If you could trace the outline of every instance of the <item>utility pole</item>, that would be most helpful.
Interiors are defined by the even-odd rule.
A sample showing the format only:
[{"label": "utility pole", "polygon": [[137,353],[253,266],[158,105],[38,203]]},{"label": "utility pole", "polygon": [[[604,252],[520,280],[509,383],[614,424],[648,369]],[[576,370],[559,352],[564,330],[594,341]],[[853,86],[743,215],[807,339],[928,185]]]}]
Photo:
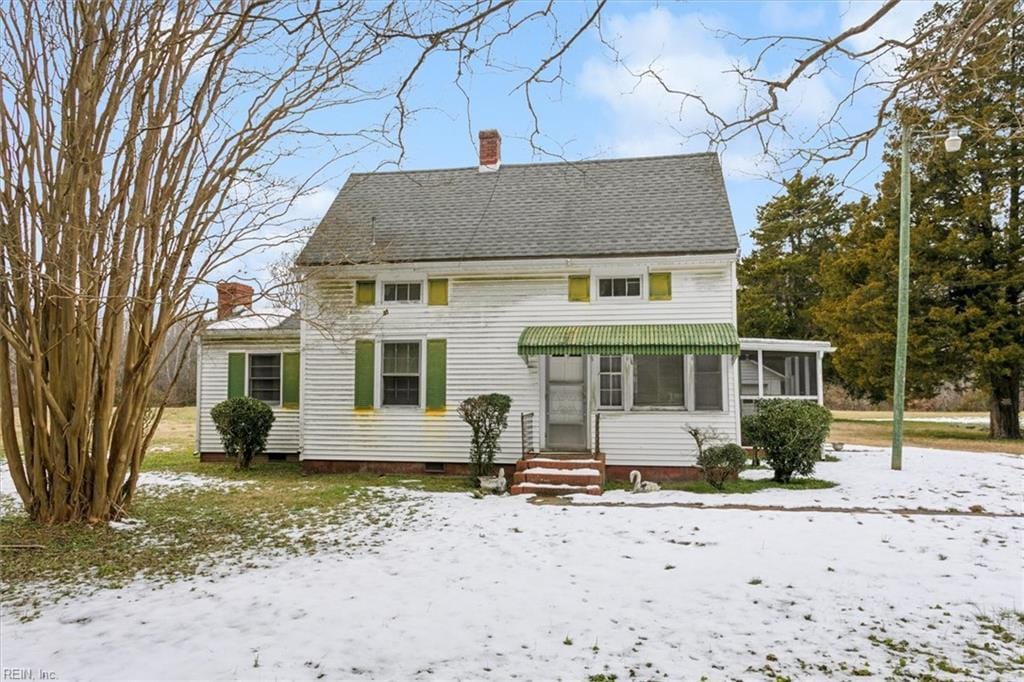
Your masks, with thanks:
[{"label": "utility pole", "polygon": [[909,126],[905,126],[902,132],[901,149],[900,229],[899,236],[898,307],[893,399],[893,418],[891,468],[895,470],[902,470],[903,425],[904,413],[909,314],[910,202],[911,198],[910,177],[910,145],[912,132]]}]

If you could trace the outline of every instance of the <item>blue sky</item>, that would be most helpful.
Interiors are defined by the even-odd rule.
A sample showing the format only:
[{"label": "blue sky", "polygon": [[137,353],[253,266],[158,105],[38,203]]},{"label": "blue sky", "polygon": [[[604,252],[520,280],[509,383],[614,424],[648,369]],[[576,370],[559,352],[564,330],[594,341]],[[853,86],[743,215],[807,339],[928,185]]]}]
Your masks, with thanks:
[{"label": "blue sky", "polygon": [[[742,93],[728,71],[734,63],[754,60],[755,48],[715,34],[717,28],[746,36],[770,33],[833,34],[872,13],[878,2],[776,2],[612,3],[603,14],[603,32],[631,67],[654,66],[673,86],[697,91],[721,112],[735,111]],[[707,150],[707,140],[685,134],[702,129],[708,119],[694,104],[680,108],[680,100],[651,83],[638,89],[629,74],[611,59],[608,49],[592,33],[579,42],[563,62],[564,83],[535,92],[544,149],[571,159],[656,155]],[[481,70],[462,79],[465,96],[453,83],[453,66],[442,58],[429,62],[416,82],[410,101],[419,111],[409,123],[401,169],[418,169],[467,166],[476,164],[476,134],[482,128],[499,128],[503,137],[502,157],[505,164],[555,159],[532,148],[528,140],[533,122],[521,92],[513,91],[524,75],[519,71]],[[750,250],[749,232],[755,225],[755,208],[775,194],[780,173],[761,158],[756,140],[749,134],[720,149],[734,217],[744,253]],[[783,101],[788,126],[795,136],[778,146],[799,145],[848,87],[849,74],[838,69],[797,84]],[[333,166],[318,188],[297,204],[292,215],[313,225],[326,209],[349,172],[395,167],[396,151],[375,145]],[[504,45],[495,58],[525,65],[545,51],[539,34],[523,33]],[[931,2],[909,0],[883,21],[875,33],[906,35]],[[851,179],[858,189],[870,192],[880,169],[877,143]],[[341,130],[354,124],[356,114],[326,111],[317,124]],[[794,53],[777,53],[763,65],[765,74],[782,74]],[[871,114],[873,100],[866,96],[842,114],[851,121]],[[296,168],[320,162],[315,146],[290,161]],[[267,257],[245,260],[246,275],[254,277]]]}]

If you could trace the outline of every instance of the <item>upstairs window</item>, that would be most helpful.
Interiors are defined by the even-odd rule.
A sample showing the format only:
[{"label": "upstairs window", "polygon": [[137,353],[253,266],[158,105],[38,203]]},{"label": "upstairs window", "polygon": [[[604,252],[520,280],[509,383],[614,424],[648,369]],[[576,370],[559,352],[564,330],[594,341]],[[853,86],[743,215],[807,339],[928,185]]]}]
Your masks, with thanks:
[{"label": "upstairs window", "polygon": [[386,302],[403,303],[418,303],[422,301],[422,284],[419,282],[394,282],[383,284],[383,300]]},{"label": "upstairs window", "polygon": [[609,278],[599,278],[598,285],[598,293],[600,298],[613,298],[640,297],[641,293],[641,279],[638,277],[613,277]]},{"label": "upstairs window", "polygon": [[623,408],[623,360],[621,356],[601,356],[599,370],[600,384],[600,408]]},{"label": "upstairs window", "polygon": [[248,371],[249,387],[249,396],[272,405],[280,404],[281,397],[281,356],[278,352],[273,354],[250,354]]},{"label": "upstairs window", "polygon": [[420,342],[402,342],[392,343],[384,342],[382,350],[382,404],[386,406],[401,405],[418,406],[420,393]]}]

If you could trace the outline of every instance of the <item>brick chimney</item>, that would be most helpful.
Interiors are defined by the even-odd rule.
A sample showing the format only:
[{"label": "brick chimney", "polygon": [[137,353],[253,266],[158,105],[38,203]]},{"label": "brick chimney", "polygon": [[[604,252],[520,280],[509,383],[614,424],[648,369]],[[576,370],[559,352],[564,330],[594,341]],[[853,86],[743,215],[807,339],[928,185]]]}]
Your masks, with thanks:
[{"label": "brick chimney", "polygon": [[217,319],[222,320],[232,315],[241,307],[252,309],[254,289],[250,286],[236,282],[222,282],[217,283],[216,287],[218,296]]},{"label": "brick chimney", "polygon": [[479,131],[479,172],[486,172],[496,171],[500,168],[501,154],[501,137],[499,131],[495,129],[489,129]]}]

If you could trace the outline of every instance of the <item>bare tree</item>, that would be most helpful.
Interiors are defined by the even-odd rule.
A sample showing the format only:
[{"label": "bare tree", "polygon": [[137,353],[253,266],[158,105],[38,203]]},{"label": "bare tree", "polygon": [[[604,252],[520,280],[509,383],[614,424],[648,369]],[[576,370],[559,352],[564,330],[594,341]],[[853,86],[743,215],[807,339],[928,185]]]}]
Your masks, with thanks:
[{"label": "bare tree", "polygon": [[[113,0],[71,3],[12,0],[0,10],[0,367],[15,366],[18,400],[9,381],[0,384],[0,430],[11,477],[29,515],[40,522],[103,521],[121,515],[133,499],[142,461],[165,403],[150,409],[154,383],[170,362],[179,373],[188,355],[162,353],[173,335],[194,331],[206,308],[195,294],[224,264],[256,249],[291,240],[287,213],[295,198],[314,185],[319,171],[284,176],[280,162],[314,140],[326,164],[366,145],[388,145],[400,161],[412,83],[427,60],[437,54],[459,75],[477,61],[486,62],[498,42],[525,29],[550,36],[532,57],[540,67],[527,71],[526,82],[543,82],[584,27],[592,25],[603,2],[571,6],[557,15],[551,5],[518,3],[511,0],[458,0],[442,3],[360,2],[298,4],[287,0]],[[345,131],[319,132],[311,123],[325,110],[352,122]]]},{"label": "bare tree", "polygon": [[269,264],[268,269],[270,280],[266,296],[270,300],[282,307],[297,311],[301,306],[304,278],[296,269],[296,259],[299,253],[299,249],[290,249],[281,253]]},{"label": "bare tree", "polygon": [[[1006,22],[1019,44],[1024,31],[1024,5],[1018,0],[962,0],[943,4],[921,16],[909,36],[884,35],[883,26],[906,0],[885,0],[873,5],[864,18],[845,20],[843,29],[824,35],[789,33],[742,35],[725,29],[708,27],[715,37],[752,57],[736,63],[722,75],[724,84],[734,84],[740,93],[738,109],[724,110],[715,103],[714,93],[698,91],[677,83],[677,75],[667,71],[656,61],[640,64],[617,50],[614,35],[602,38],[614,59],[632,79],[634,87],[652,83],[677,103],[680,116],[695,109],[705,123],[689,129],[677,128],[685,139],[704,139],[711,147],[726,147],[742,138],[755,140],[761,152],[774,163],[770,174],[776,178],[778,167],[793,170],[845,161],[851,172],[869,153],[869,148],[892,121],[898,109],[912,108],[918,100],[942,103],[945,80],[967,54],[992,53],[994,63],[1005,44],[1005,37],[983,29],[998,21]],[[813,81],[837,80],[843,83],[829,110],[819,112],[818,123],[808,129],[793,125],[784,95]],[[994,136],[1005,133],[989,129],[983,120],[955,120],[948,124],[971,127],[977,134]],[[1018,111],[1014,127],[1024,128],[1024,111]],[[979,74],[977,87],[987,87],[983,75]]]}]

